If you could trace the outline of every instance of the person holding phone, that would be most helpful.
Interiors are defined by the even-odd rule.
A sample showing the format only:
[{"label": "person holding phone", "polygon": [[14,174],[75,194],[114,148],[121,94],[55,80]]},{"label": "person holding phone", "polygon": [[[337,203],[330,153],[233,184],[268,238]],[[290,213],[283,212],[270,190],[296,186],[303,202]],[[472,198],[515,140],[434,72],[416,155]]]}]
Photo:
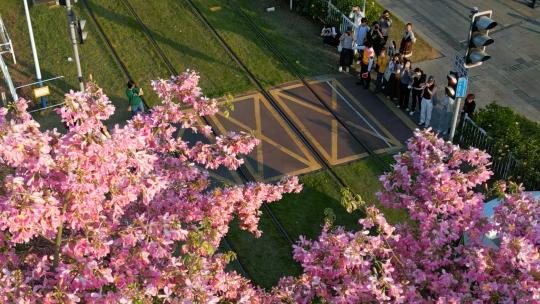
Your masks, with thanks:
[{"label": "person holding phone", "polygon": [[433,108],[433,103],[432,99],[435,92],[435,86],[436,88],[434,77],[430,76],[427,82],[424,86],[421,105],[421,112],[419,126],[427,128],[430,126],[431,117]]},{"label": "person holding phone", "polygon": [[374,51],[370,41],[366,40],[364,45],[358,48],[359,51],[362,51],[361,60],[361,69],[359,77],[361,79],[355,84],[363,85],[364,89],[368,89],[370,84],[371,78],[370,74],[374,63],[375,52]]},{"label": "person holding phone", "polygon": [[349,19],[351,19],[356,26],[359,26],[361,24],[361,20],[366,17],[364,13],[359,6],[353,6],[352,9],[351,13],[349,15]]},{"label": "person holding phone", "polygon": [[416,106],[418,103],[419,109],[420,111],[421,109],[421,102],[423,90],[424,85],[426,81],[426,74],[418,67],[414,69],[412,89],[412,102],[410,110],[409,115],[413,116],[416,110]]},{"label": "person holding phone", "polygon": [[399,98],[399,102],[397,106],[398,108],[402,108],[409,112],[409,97],[411,92],[413,81],[413,72],[411,68],[411,62],[405,58],[403,68],[400,74],[400,83]]},{"label": "person holding phone", "polygon": [[130,80],[129,80],[127,84],[126,96],[127,94],[129,104],[128,111],[131,111],[132,117],[132,118],[138,114],[139,113],[144,112],[144,108],[142,99],[141,97],[144,93],[142,89],[142,88],[137,87],[137,86],[134,81]]}]

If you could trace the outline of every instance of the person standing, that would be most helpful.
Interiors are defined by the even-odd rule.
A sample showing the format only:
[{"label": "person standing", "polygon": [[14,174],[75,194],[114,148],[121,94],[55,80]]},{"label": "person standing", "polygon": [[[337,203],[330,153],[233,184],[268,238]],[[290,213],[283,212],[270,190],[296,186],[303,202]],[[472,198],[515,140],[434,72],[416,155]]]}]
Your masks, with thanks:
[{"label": "person standing", "polygon": [[397,49],[396,44],[394,40],[392,40],[389,44],[387,52],[389,57],[389,58],[393,58],[393,56],[397,53]]},{"label": "person standing", "polygon": [[430,126],[431,116],[433,108],[433,101],[432,101],[435,90],[436,85],[435,84],[434,77],[430,76],[423,90],[421,106],[421,112],[419,125],[426,127],[426,128]]},{"label": "person standing", "polygon": [[472,118],[473,115],[476,107],[475,99],[475,95],[473,94],[468,94],[466,97],[463,107],[463,108],[461,112],[465,114],[470,118]]},{"label": "person standing", "polygon": [[371,78],[370,74],[374,61],[375,53],[373,49],[370,41],[366,41],[364,45],[358,49],[362,51],[361,62],[360,81],[356,83],[364,86],[364,89],[368,89],[370,84]]},{"label": "person standing", "polygon": [[413,79],[413,73],[411,69],[411,63],[408,59],[404,59],[404,65],[402,70],[400,74],[400,79],[399,102],[396,107],[406,109],[407,113],[409,110],[409,98],[411,91]]},{"label": "person standing", "polygon": [[390,29],[392,25],[392,21],[390,17],[390,14],[388,10],[384,10],[378,22],[382,33],[383,35],[384,42],[386,45],[390,31]]},{"label": "person standing", "polygon": [[414,70],[412,86],[412,100],[409,115],[413,116],[416,110],[416,106],[418,103],[419,109],[420,111],[421,109],[421,102],[423,90],[426,80],[426,76],[424,72],[419,68],[415,68]]},{"label": "person standing", "polygon": [[376,57],[377,55],[378,57],[380,53],[385,44],[382,32],[380,31],[380,27],[378,23],[377,22],[373,22],[373,23],[368,36],[371,42],[375,52]]},{"label": "person standing", "polygon": [[381,92],[384,86],[384,76],[389,63],[389,58],[386,54],[386,49],[387,48],[383,47],[380,53],[377,57],[375,68],[377,73],[376,84],[375,93]]},{"label": "person standing", "polygon": [[[362,45],[363,47],[366,40],[367,40],[370,29],[368,25],[368,21],[366,18],[362,18],[360,26],[358,26],[354,34],[354,41],[355,49],[358,50]],[[360,62],[357,63],[360,64]]]},{"label": "person standing", "polygon": [[397,96],[396,93],[396,86],[398,86],[398,76],[401,72],[401,66],[399,58],[399,54],[395,54],[387,69],[386,73],[388,73],[388,78],[384,78],[388,81],[387,82],[385,86],[385,90],[387,97],[388,98],[392,100]]},{"label": "person standing", "polygon": [[364,13],[359,6],[353,6],[352,9],[351,13],[349,15],[349,19],[357,26],[359,26],[361,23],[363,18],[365,18],[365,14]]},{"label": "person standing", "polygon": [[353,40],[352,33],[351,29],[347,29],[347,31],[340,38],[340,43],[339,47],[341,48],[340,55],[340,65],[339,70],[341,73],[344,69],[346,73],[349,72],[349,68],[352,64],[354,55],[353,46]]},{"label": "person standing", "polygon": [[436,129],[437,132],[445,136],[450,128],[450,127],[454,109],[455,104],[455,100],[447,94],[445,94],[445,96],[441,102],[441,106],[440,109],[441,113]]},{"label": "person standing", "polygon": [[413,50],[413,45],[416,41],[416,39],[414,34],[412,30],[412,23],[407,23],[405,32],[404,33],[401,41],[400,46],[399,52],[406,58],[408,58],[412,56]]},{"label": "person standing", "polygon": [[404,60],[403,56],[399,53],[397,53],[398,58],[398,62],[395,75],[395,81],[392,87],[392,91],[391,95],[393,101],[399,101],[399,97],[401,72],[403,69],[404,64]]},{"label": "person standing", "polygon": [[142,89],[142,88],[137,87],[137,86],[134,81],[130,80],[129,80],[127,84],[126,96],[127,94],[129,104],[128,111],[131,111],[132,114],[132,118],[138,114],[139,113],[144,112],[144,109],[143,102],[141,97],[144,93]]}]

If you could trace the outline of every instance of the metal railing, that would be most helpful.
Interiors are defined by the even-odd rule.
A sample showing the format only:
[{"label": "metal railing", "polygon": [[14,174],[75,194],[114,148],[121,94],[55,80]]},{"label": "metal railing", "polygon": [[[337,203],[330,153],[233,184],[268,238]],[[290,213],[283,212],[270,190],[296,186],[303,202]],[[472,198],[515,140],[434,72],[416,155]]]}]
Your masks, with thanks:
[{"label": "metal railing", "polygon": [[318,4],[325,12],[323,17],[323,21],[327,24],[335,25],[339,24],[339,29],[341,33],[344,33],[348,28],[354,30],[358,27],[344,14],[334,5],[332,4],[330,0],[317,0]]},{"label": "metal railing", "polygon": [[463,147],[470,147],[472,146],[484,150],[492,156],[492,164],[491,169],[494,173],[496,179],[510,180],[516,182],[523,183],[526,189],[533,189],[540,188],[540,183],[534,180],[528,179],[526,171],[523,162],[516,158],[512,153],[505,151],[497,144],[495,139],[490,136],[485,130],[480,127],[470,118],[465,114],[462,123],[458,140],[458,143]]}]

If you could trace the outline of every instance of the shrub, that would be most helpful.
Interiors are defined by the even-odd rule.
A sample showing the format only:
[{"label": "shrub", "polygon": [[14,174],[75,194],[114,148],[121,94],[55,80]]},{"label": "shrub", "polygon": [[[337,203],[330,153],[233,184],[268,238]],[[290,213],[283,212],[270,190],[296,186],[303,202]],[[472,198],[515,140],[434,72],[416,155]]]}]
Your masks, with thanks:
[{"label": "shrub", "polygon": [[[315,19],[325,20],[327,16],[327,8],[326,1],[322,0],[296,0],[295,5],[296,10],[300,13],[304,15],[309,16]],[[370,23],[377,20],[381,14],[384,9],[380,4],[375,1],[367,1],[366,4],[367,17]],[[363,0],[335,0],[331,2],[344,14],[348,15],[351,10],[351,7],[356,6],[362,6]],[[336,24],[340,22],[339,20],[336,20]]]},{"label": "shrub", "polygon": [[530,120],[512,110],[511,108],[502,106],[492,103],[479,111],[475,117],[476,123],[487,132],[490,136],[494,138],[494,144],[495,148],[492,153],[494,158],[503,157],[509,152],[524,163],[522,167],[509,178],[520,182],[524,181],[528,185],[535,187],[540,187],[540,124]]}]

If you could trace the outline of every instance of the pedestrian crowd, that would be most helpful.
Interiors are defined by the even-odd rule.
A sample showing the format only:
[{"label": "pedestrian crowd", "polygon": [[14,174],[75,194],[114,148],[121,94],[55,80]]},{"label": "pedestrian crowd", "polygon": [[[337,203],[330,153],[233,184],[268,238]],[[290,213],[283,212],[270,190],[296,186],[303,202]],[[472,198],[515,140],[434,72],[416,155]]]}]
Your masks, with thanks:
[{"label": "pedestrian crowd", "polygon": [[[418,114],[418,125],[422,127],[431,127],[438,132],[444,135],[449,131],[456,101],[452,97],[445,93],[443,97],[436,100],[439,115],[437,121],[432,121],[432,116],[437,86],[434,76],[428,76],[420,67],[414,67],[411,59],[416,41],[412,23],[406,23],[398,48],[395,40],[389,40],[389,34],[393,24],[389,11],[385,10],[378,19],[370,25],[363,11],[358,7],[353,7],[349,18],[355,25],[355,29],[349,28],[342,34],[334,27],[324,27],[321,33],[324,43],[337,47],[340,53],[339,66],[339,72],[349,72],[356,57],[359,70],[357,84],[369,89],[373,73],[375,77],[374,93],[383,93],[389,100],[394,102],[396,107],[401,109],[411,116]],[[474,94],[468,94],[462,112],[472,116],[475,108]]]}]

